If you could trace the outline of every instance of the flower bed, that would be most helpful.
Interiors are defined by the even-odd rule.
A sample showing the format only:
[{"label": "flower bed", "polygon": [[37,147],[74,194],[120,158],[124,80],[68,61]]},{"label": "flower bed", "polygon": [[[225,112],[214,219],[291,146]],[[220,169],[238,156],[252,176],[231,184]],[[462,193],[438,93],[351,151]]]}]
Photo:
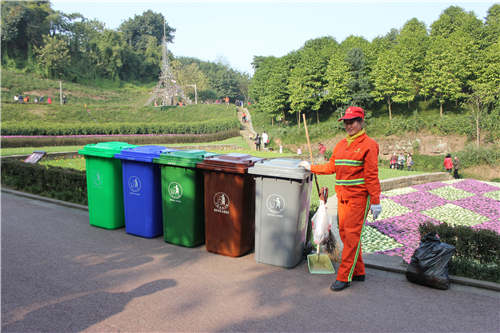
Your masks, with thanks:
[{"label": "flower bed", "polygon": [[427,222],[438,224],[445,222],[451,225],[462,225],[477,229],[488,229],[500,234],[500,183],[485,182],[469,179],[428,183],[384,192],[381,196],[382,213],[378,220],[374,221],[369,214],[367,221],[367,227],[362,239],[363,253],[380,253],[400,256],[408,263],[414,251],[418,247],[420,240],[418,226]]}]

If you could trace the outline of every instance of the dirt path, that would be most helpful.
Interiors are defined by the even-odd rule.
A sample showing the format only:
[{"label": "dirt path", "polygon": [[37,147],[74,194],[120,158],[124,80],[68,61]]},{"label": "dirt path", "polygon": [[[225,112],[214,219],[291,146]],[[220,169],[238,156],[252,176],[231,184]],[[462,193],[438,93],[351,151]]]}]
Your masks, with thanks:
[{"label": "dirt path", "polygon": [[[252,138],[254,138],[257,134],[253,128],[251,118],[251,116],[248,110],[248,109],[242,107],[238,107],[238,118],[243,128],[244,129],[240,130],[240,134],[248,144],[249,146],[252,150],[256,150],[255,144]],[[246,114],[247,121],[245,123],[242,118],[243,116],[243,112],[247,113]]]}]

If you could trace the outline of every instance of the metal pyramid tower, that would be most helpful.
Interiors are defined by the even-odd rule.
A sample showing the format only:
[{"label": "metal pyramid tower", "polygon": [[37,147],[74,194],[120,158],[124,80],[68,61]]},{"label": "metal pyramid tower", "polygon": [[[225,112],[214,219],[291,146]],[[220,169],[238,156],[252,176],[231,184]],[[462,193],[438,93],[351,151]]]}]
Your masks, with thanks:
[{"label": "metal pyramid tower", "polygon": [[167,50],[167,43],[165,27],[165,22],[164,25],[164,32],[162,40],[162,69],[159,78],[159,80],[154,90],[152,95],[148,100],[145,105],[155,104],[155,106],[164,106],[175,105],[177,101],[185,101],[187,100],[181,87],[177,83],[171,70],[168,59]]}]

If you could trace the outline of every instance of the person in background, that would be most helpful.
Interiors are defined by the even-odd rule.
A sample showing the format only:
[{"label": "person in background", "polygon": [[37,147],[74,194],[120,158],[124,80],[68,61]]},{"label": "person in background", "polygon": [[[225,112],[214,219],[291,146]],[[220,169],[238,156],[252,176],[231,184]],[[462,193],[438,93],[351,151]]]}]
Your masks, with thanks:
[{"label": "person in background", "polygon": [[269,137],[268,135],[264,130],[261,137],[262,137],[262,142],[264,149],[267,149],[267,147],[269,143]]},{"label": "person in background", "polygon": [[256,146],[256,150],[258,151],[262,150],[260,149],[261,147],[261,138],[259,134],[257,133],[254,139],[254,142]]},{"label": "person in background", "polygon": [[407,170],[410,171],[411,171],[413,164],[412,154],[408,152],[406,160]]},{"label": "person in background", "polygon": [[390,160],[390,168],[392,169],[396,169],[397,163],[397,157],[395,152],[394,152]]},{"label": "person in background", "polygon": [[451,173],[453,166],[453,162],[450,154],[447,154],[443,162],[443,165],[446,171],[450,173]]},{"label": "person in background", "polygon": [[47,99],[47,103],[50,104],[52,104],[52,100],[51,97],[48,97]]},{"label": "person in background", "polygon": [[459,179],[460,177],[458,173],[460,165],[460,164],[459,160],[457,156],[455,156],[453,162],[453,175],[455,179]]},{"label": "person in background", "polygon": [[333,151],[329,162],[321,165],[311,165],[306,161],[301,161],[299,165],[316,174],[324,175],[336,173],[335,189],[338,202],[338,217],[339,233],[344,246],[341,260],[335,282],[329,287],[333,291],[340,291],[350,286],[351,281],[365,281],[365,268],[362,257],[361,240],[365,220],[370,210],[375,221],[383,209],[380,204],[381,187],[378,175],[378,165],[379,147],[378,143],[367,135],[364,128],[364,109],[352,106],[347,108],[343,117],[338,120],[343,121],[347,136],[336,145]]},{"label": "person in background", "polygon": [[398,168],[399,170],[403,170],[404,169],[405,161],[405,157],[403,152],[401,152],[398,157]]},{"label": "person in background", "polygon": [[14,98],[14,102],[17,103],[18,103],[18,99],[19,101],[18,95],[15,95]]},{"label": "person in background", "polygon": [[326,146],[321,143],[319,143],[319,153],[322,157],[322,159],[327,159],[325,158]]}]

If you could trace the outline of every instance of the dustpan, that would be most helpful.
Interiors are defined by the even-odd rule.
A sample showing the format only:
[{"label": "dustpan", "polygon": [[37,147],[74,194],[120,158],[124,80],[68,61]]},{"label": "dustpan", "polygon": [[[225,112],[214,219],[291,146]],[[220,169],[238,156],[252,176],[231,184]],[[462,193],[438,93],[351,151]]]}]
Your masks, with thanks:
[{"label": "dustpan", "polygon": [[[334,274],[335,270],[328,255],[320,253],[320,242],[318,242],[317,247],[317,253],[308,255],[307,258],[309,272],[312,274]],[[326,203],[328,196],[328,189],[326,188],[319,189],[319,185],[317,179],[316,174],[314,174],[314,177],[318,194],[323,203],[320,203],[320,207],[317,213],[321,210],[323,210],[318,218],[319,219],[328,219],[326,212],[326,206],[322,205]],[[305,115],[303,115],[304,125],[310,155],[311,163],[313,163],[312,152],[307,128]],[[327,221],[323,221],[321,222],[327,223]],[[318,226],[318,223],[315,224]]]},{"label": "dustpan", "polygon": [[331,262],[330,257],[326,254],[320,254],[320,246],[318,243],[317,248],[317,253],[309,254],[307,257],[308,267],[310,274],[334,274],[335,270]]}]

